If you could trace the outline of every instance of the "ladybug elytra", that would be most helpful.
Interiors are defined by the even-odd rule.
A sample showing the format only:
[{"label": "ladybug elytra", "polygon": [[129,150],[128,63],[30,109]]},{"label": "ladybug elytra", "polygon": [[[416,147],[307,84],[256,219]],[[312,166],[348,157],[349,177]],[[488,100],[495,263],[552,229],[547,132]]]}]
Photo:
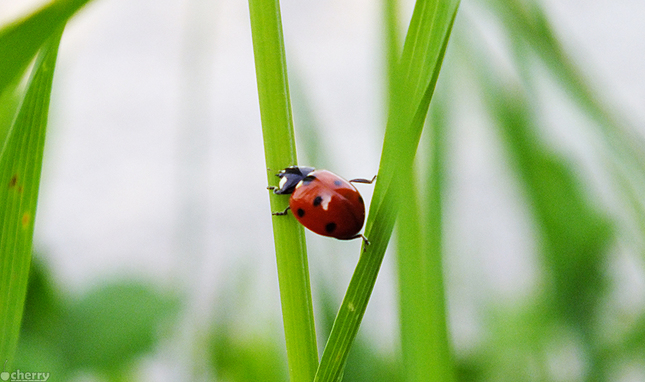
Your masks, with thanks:
[{"label": "ladybug elytra", "polygon": [[362,197],[352,183],[371,183],[375,180],[376,176],[371,180],[361,179],[355,179],[348,181],[327,170],[317,170],[311,167],[297,166],[290,166],[280,171],[277,175],[280,179],[279,187],[267,187],[277,194],[290,194],[289,205],[284,211],[271,213],[275,215],[286,215],[290,209],[295,217],[304,227],[318,234],[342,240],[348,240],[362,238],[365,244],[370,244],[366,237],[359,233],[363,226],[365,218],[365,206]]}]

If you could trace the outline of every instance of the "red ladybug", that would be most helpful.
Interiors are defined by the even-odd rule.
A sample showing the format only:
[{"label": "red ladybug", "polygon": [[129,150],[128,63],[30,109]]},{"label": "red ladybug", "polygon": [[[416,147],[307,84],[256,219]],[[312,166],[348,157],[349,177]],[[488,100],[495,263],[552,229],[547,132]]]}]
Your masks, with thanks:
[{"label": "red ladybug", "polygon": [[286,215],[290,208],[298,221],[307,228],[318,234],[344,240],[362,238],[366,245],[370,243],[363,235],[358,233],[363,227],[365,216],[365,208],[363,199],[351,182],[362,183],[372,183],[376,176],[372,180],[360,179],[355,179],[348,181],[327,170],[316,170],[312,167],[292,166],[280,171],[277,175],[280,179],[279,187],[267,187],[273,190],[275,194],[291,194],[288,207],[284,211],[272,213],[275,215]]}]

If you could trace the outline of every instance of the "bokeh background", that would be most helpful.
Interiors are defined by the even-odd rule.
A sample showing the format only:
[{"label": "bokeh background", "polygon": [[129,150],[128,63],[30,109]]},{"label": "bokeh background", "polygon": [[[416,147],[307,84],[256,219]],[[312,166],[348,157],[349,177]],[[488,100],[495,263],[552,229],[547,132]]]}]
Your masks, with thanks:
[{"label": "bokeh background", "polygon": [[[224,362],[211,351],[227,341],[214,339],[222,331],[243,342],[263,337],[281,360],[283,344],[266,175],[264,160],[247,3],[243,1],[96,0],[70,21],[62,41],[54,86],[35,234],[35,261],[57,297],[80,306],[107,285],[134,283],[143,290],[141,300],[165,301],[173,312],[149,342],[118,368],[137,381],[211,380]],[[457,51],[460,39],[485,50],[493,65],[513,78],[518,75],[509,56],[510,38],[500,26],[494,11],[484,1],[462,0],[436,94],[440,94],[444,77],[450,77],[451,101],[459,110],[447,138],[449,145],[445,224],[445,269],[451,334],[457,356],[464,358],[488,340],[484,321],[490,305],[515,306],[534,296],[541,275],[536,232],[497,130],[492,129],[477,97],[469,92],[473,79],[463,75],[464,48]],[[362,0],[331,0],[315,2],[281,1],[300,164],[327,168],[349,179],[376,174],[386,114],[381,3]],[[564,47],[596,93],[626,125],[645,135],[645,2],[634,0],[540,1]],[[538,86],[545,102],[540,108],[545,127],[541,137],[557,152],[570,159],[594,199],[607,202],[598,209],[611,216],[617,208],[600,159],[593,153],[594,138],[584,132],[589,120],[573,106],[557,82],[544,76]],[[308,233],[309,258],[319,323],[326,320],[326,308],[334,312],[352,275],[360,242],[339,242]],[[361,342],[396,364],[398,348],[396,290],[392,257],[388,255],[361,328]],[[628,243],[616,244],[606,268],[614,283],[608,296],[627,317],[641,317],[645,311],[644,256]],[[584,373],[575,349],[556,349],[550,366],[561,381],[578,381]],[[627,361],[612,371],[612,381],[645,381],[644,361]],[[0,3],[0,21],[7,22],[42,2],[6,0]],[[107,380],[114,371],[97,372],[89,363],[69,376],[74,380]],[[402,25],[407,24],[413,3],[405,0],[401,13]],[[367,201],[372,187],[359,186]]]}]

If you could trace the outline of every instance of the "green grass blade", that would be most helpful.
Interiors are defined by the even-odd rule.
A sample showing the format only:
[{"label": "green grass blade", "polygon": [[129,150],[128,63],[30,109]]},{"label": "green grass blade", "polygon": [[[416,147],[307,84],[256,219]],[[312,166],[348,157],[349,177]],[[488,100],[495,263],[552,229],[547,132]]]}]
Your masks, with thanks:
[{"label": "green grass blade", "polygon": [[458,5],[458,1],[420,1],[416,5],[393,86],[395,90],[390,96],[390,107],[380,167],[365,232],[371,243],[362,253],[335,321],[317,372],[315,381],[337,381],[341,378],[348,354],[359,327],[376,280],[398,211],[400,184],[393,182],[396,169],[411,168],[425,118],[439,72]]},{"label": "green grass blade", "polygon": [[0,92],[0,149],[5,141],[8,133],[15,118],[22,99],[24,96],[24,89],[20,81],[16,81],[13,83],[9,84],[3,88]]},{"label": "green grass blade", "polygon": [[0,90],[4,89],[7,85],[13,82],[22,74],[37,52],[54,32],[61,28],[74,13],[90,0],[60,0],[51,2],[23,20],[4,26],[0,31]]},{"label": "green grass blade", "polygon": [[[399,59],[401,55],[400,29],[398,7],[399,9],[399,0],[383,0],[383,12],[384,34],[383,36],[385,48],[385,63],[386,70],[385,74],[387,91],[386,96],[389,97],[394,93],[395,83],[395,75]],[[391,103],[388,97],[386,104]]]},{"label": "green grass blade", "polygon": [[580,339],[590,380],[604,380],[604,361],[599,352],[598,342],[600,337],[595,321],[598,308],[601,304],[608,282],[604,268],[608,258],[610,245],[614,238],[614,228],[611,222],[589,197],[575,171],[566,161],[546,148],[539,138],[528,99],[519,89],[499,87],[490,71],[481,73],[481,78],[491,114],[499,125],[511,160],[518,174],[539,233],[541,258],[550,277],[550,283],[544,288],[545,298],[552,305],[554,313],[551,317],[557,325],[561,325],[570,330]]},{"label": "green grass blade", "polygon": [[435,102],[424,142],[428,144],[428,163],[416,161],[425,170],[424,187],[418,187],[413,173],[403,175],[409,182],[406,192],[401,195],[402,199],[400,215],[397,221],[398,245],[397,251],[401,336],[401,344],[407,382],[453,381],[454,377],[446,318],[446,307],[443,278],[442,253],[442,222],[443,146],[443,134],[445,127],[443,111]]},{"label": "green grass blade", "polygon": [[[274,174],[280,169],[297,163],[292,115],[290,103],[285,54],[279,5],[278,0],[249,0],[252,35],[266,160],[269,184],[275,185],[277,180]],[[318,360],[312,300],[303,227],[291,216],[273,216],[273,226],[280,291],[290,377],[291,382],[311,381],[318,366]],[[288,206],[288,197],[271,194],[270,203],[272,211],[283,211]]]},{"label": "green grass blade", "polygon": [[14,123],[0,152],[0,359],[12,360],[18,338],[27,285],[31,256],[33,233],[48,112],[53,75],[62,29],[53,35],[39,53],[25,96]]}]

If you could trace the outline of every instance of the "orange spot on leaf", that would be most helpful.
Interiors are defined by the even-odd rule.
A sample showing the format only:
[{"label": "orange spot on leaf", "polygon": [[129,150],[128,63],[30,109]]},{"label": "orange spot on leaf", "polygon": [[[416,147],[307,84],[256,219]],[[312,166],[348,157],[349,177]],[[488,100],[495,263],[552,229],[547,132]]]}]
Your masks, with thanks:
[{"label": "orange spot on leaf", "polygon": [[27,228],[31,220],[31,216],[29,212],[25,212],[22,217],[21,221],[23,228]]}]

